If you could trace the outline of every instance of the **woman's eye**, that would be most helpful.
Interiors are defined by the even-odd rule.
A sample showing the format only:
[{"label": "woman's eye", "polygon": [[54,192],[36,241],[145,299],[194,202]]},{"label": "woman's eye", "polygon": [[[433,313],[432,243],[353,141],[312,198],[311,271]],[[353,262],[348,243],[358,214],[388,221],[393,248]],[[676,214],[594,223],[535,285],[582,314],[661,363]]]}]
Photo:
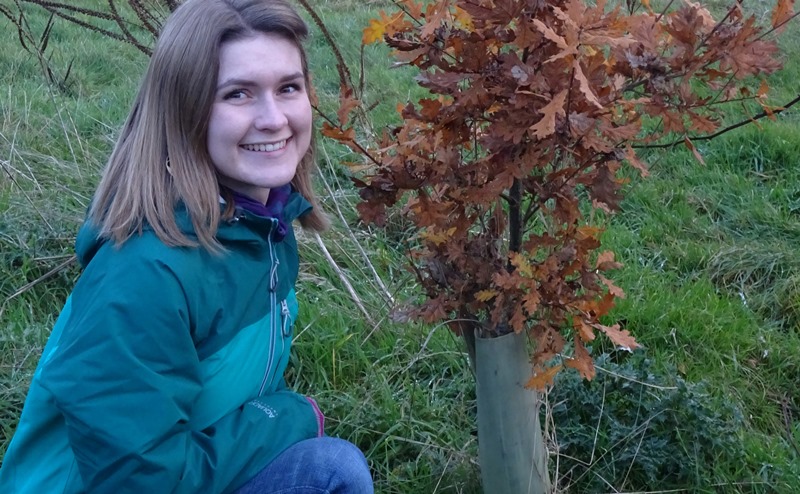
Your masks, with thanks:
[{"label": "woman's eye", "polygon": [[298,84],[289,84],[285,86],[280,90],[284,93],[288,93],[290,94],[301,90],[301,86]]},{"label": "woman's eye", "polygon": [[241,99],[245,97],[246,95],[244,91],[242,90],[235,90],[225,94],[223,98],[224,100]]}]

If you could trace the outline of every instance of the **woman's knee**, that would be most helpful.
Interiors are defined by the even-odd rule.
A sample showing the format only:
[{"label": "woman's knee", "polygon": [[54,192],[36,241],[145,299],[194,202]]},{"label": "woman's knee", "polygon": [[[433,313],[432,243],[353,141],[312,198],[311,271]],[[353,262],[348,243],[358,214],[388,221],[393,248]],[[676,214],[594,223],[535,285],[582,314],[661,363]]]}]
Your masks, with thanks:
[{"label": "woman's knee", "polygon": [[367,461],[362,451],[356,446],[350,442],[343,439],[327,436],[309,440],[317,443],[314,448],[324,459],[325,463],[329,465],[333,463],[340,465],[344,468],[351,467],[354,472],[359,471],[363,471],[369,473]]},{"label": "woman's knee", "polygon": [[337,492],[357,494],[373,494],[373,484],[367,461],[361,450],[349,441],[332,437],[321,437],[303,441],[294,446],[304,450],[303,455],[306,462],[304,468],[314,469],[319,472],[330,472],[332,476],[332,492]]},{"label": "woman's knee", "polygon": [[373,494],[374,490],[372,480],[367,462],[362,452],[350,442],[338,438],[322,437],[302,441],[292,446],[282,453],[257,475],[237,490],[237,494],[286,494],[315,493],[338,494]]}]

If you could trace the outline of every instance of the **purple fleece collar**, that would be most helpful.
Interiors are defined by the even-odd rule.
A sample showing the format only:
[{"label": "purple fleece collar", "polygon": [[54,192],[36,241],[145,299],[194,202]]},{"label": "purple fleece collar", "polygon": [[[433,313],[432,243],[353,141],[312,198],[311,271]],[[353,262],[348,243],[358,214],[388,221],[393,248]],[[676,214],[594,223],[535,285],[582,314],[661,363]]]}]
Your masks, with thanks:
[{"label": "purple fleece collar", "polygon": [[278,223],[277,227],[273,233],[273,238],[277,241],[281,241],[286,235],[288,231],[288,226],[285,222],[283,216],[283,210],[288,201],[292,188],[290,183],[286,185],[271,189],[266,204],[263,204],[256,200],[250,197],[231,190],[236,206],[248,211],[259,216],[277,219]]}]

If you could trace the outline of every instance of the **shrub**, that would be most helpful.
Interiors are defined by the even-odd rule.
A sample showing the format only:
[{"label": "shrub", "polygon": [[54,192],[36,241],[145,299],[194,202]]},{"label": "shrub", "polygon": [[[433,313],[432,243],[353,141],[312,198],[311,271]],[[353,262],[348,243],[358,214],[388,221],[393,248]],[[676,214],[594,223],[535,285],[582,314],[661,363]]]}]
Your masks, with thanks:
[{"label": "shrub", "polygon": [[642,353],[637,352],[618,363],[608,354],[601,355],[596,362],[601,370],[594,381],[585,381],[575,373],[560,373],[549,396],[552,407],[553,420],[557,425],[558,477],[562,488],[570,492],[601,492],[623,490],[652,490],[706,488],[714,492],[712,485],[719,481],[715,474],[715,465],[730,465],[744,461],[742,442],[737,432],[743,426],[743,417],[737,406],[730,400],[719,400],[711,395],[706,382],[688,383],[673,370],[662,373],[654,370],[653,362]]}]

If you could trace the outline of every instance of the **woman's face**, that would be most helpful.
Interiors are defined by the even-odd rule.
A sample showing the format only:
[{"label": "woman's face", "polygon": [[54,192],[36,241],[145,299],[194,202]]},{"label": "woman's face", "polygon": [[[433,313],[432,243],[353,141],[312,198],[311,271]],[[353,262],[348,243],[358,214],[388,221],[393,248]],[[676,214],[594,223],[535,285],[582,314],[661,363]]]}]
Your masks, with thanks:
[{"label": "woman's face", "polygon": [[304,77],[300,52],[294,44],[279,36],[259,34],[255,36],[225,43],[220,48],[220,59],[216,93],[211,111],[207,140],[208,153],[218,173],[220,183],[238,192],[265,203],[271,189],[289,183],[294,176],[299,163],[309,148],[312,129],[312,112]]}]

